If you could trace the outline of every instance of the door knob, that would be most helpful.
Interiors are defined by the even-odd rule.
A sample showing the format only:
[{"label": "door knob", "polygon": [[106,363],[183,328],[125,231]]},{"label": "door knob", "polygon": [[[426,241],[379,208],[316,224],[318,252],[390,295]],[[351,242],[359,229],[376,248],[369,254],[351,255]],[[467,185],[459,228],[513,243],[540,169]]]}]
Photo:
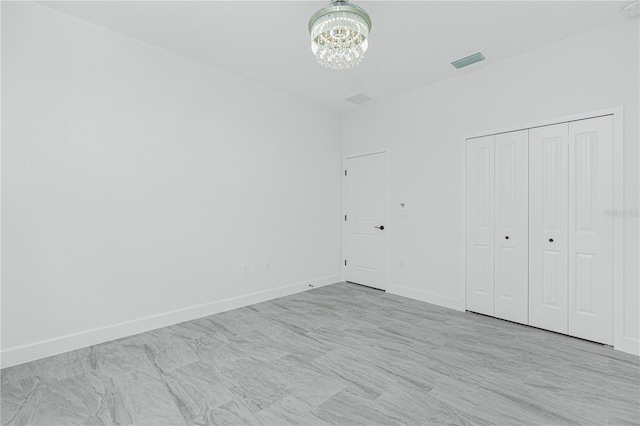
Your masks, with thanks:
[{"label": "door knob", "polygon": [[509,238],[509,236],[505,236],[505,239],[508,240]]},{"label": "door knob", "polygon": [[549,242],[553,242],[554,241],[551,237],[549,240]]},{"label": "door knob", "polygon": [[380,226],[375,226],[375,228],[382,230],[384,230],[384,226],[382,225]]}]

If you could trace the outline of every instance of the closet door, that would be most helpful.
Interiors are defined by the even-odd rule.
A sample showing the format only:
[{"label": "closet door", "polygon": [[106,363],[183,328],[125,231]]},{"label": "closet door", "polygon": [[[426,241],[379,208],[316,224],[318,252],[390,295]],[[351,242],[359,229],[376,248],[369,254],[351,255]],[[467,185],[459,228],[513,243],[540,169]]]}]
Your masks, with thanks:
[{"label": "closet door", "polygon": [[568,259],[567,255],[568,243],[568,123],[529,129],[529,231],[530,247],[529,270],[529,325],[567,334],[568,328]]},{"label": "closet door", "polygon": [[489,315],[494,315],[494,135],[485,137],[471,139],[467,140],[467,216],[466,221],[467,227],[466,258],[466,309],[472,311]]},{"label": "closet door", "polygon": [[606,116],[573,122],[569,123],[569,299],[569,334],[583,338],[607,344],[613,344],[613,219],[604,213],[613,209],[613,116]]},{"label": "closet door", "polygon": [[528,130],[512,132],[495,135],[495,304],[495,316],[512,321],[527,324],[528,320]]}]

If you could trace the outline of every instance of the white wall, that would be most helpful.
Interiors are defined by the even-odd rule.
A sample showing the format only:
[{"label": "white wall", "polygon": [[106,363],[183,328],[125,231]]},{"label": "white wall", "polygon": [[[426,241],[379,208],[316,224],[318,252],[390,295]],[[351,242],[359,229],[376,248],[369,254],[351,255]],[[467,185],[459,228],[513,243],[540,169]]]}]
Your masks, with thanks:
[{"label": "white wall", "polygon": [[[280,295],[305,289],[313,279],[319,285],[340,281],[341,154],[339,117],[302,101],[37,4],[2,1],[2,353],[5,366]],[[250,274],[242,275],[240,265],[250,263]],[[266,260],[272,263],[272,272],[264,272]]]},{"label": "white wall", "polygon": [[[638,37],[638,21],[637,17],[562,41],[407,94],[403,96],[343,116],[343,142],[345,154],[383,149],[389,151],[389,281],[391,291],[451,307],[464,308],[464,278],[462,213],[463,201],[461,197],[463,160],[462,141],[466,134],[617,106],[624,106],[624,149],[625,209],[638,209],[639,46]],[[639,328],[638,217],[625,217],[624,290],[625,294],[624,331],[629,347],[638,347]],[[408,219],[400,219],[400,202],[407,203]],[[400,261],[404,259],[407,266],[401,270]]]}]

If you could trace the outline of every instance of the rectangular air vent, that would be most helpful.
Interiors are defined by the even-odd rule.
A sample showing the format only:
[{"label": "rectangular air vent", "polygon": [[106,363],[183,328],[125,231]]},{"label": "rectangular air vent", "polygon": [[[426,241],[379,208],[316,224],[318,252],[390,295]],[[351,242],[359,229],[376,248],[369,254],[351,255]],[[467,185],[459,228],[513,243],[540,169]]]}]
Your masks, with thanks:
[{"label": "rectangular air vent", "polygon": [[345,100],[354,104],[357,105],[370,101],[372,98],[368,96],[361,93],[360,93],[350,97],[345,99]]},{"label": "rectangular air vent", "polygon": [[478,52],[478,53],[473,54],[464,58],[457,60],[451,63],[456,69],[460,69],[461,68],[472,64],[483,60],[485,59],[484,55],[482,53]]}]

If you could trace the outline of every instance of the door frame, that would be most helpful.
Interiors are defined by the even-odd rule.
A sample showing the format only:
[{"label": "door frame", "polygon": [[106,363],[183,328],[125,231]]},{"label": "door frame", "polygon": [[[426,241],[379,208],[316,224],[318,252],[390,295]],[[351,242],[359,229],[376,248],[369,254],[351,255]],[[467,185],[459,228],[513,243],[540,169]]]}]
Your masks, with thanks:
[{"label": "door frame", "polygon": [[[466,204],[466,170],[467,166],[466,149],[466,140],[474,138],[498,134],[593,118],[609,115],[613,115],[614,173],[614,189],[613,194],[615,211],[624,211],[624,157],[623,153],[624,111],[623,106],[618,106],[537,121],[490,130],[475,132],[464,135],[461,141],[462,168],[461,173],[462,180],[461,203],[462,207],[461,224],[462,233],[461,252],[462,257],[461,278],[464,285],[464,304],[466,310],[466,241],[467,237],[466,220],[467,209]],[[614,329],[614,349],[633,354],[640,355],[639,341],[624,335],[624,220],[613,220],[613,267],[614,271],[613,275],[614,295],[613,301]]]},{"label": "door frame", "polygon": [[[342,164],[342,216],[346,215],[346,208],[347,204],[346,199],[346,181],[344,173],[346,169],[346,164],[348,159],[379,154],[385,154],[384,165],[386,169],[386,179],[385,183],[386,203],[384,207],[386,217],[385,232],[389,229],[387,224],[389,223],[389,158],[387,149],[375,150],[343,155]],[[345,220],[342,220],[342,239],[341,262],[341,281],[346,282],[346,271],[344,263],[346,256],[347,228]],[[389,239],[387,235],[384,248],[385,254],[385,265],[384,284],[382,290],[386,291],[388,289],[389,275]]]}]

